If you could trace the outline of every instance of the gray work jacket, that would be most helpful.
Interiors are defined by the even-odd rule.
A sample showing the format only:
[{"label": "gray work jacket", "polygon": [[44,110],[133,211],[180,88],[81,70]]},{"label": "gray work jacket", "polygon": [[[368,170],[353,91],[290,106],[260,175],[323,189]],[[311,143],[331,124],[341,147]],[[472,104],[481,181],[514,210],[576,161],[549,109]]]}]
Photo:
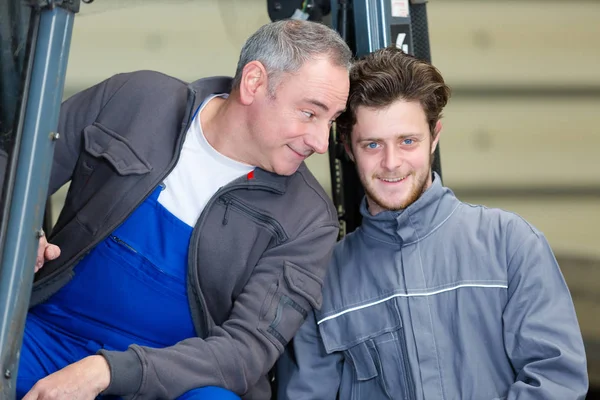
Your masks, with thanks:
[{"label": "gray work jacket", "polygon": [[584,345],[570,294],[549,245],[542,234],[517,215],[500,210],[462,203],[434,175],[434,183],[418,200],[402,212],[384,212],[372,217],[362,206],[363,225],[337,245],[325,283],[323,308],[309,317],[294,339],[294,357],[284,356],[279,366],[280,400],[334,400],[338,392],[342,400],[417,399],[477,400],[508,399],[572,400],[585,398],[588,386]]}]

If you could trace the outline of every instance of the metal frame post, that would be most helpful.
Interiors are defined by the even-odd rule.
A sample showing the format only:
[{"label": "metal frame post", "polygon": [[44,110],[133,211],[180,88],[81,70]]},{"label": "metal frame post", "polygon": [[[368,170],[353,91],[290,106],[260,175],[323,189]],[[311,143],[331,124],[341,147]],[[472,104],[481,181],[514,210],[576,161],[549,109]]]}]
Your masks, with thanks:
[{"label": "metal frame post", "polygon": [[14,399],[20,351],[34,274],[34,267],[47,193],[54,148],[53,143],[59,136],[56,132],[71,39],[74,14],[79,8],[73,9],[73,1],[55,2],[35,2],[33,13],[39,13],[39,25],[25,112],[21,142],[19,148],[14,185],[9,213],[0,273],[0,354],[2,378],[0,389],[0,399]]},{"label": "metal frame post", "polygon": [[[410,7],[412,41],[414,44],[413,54],[417,57],[431,63],[431,56],[427,12],[427,0],[411,0]],[[434,158],[432,167],[433,171],[437,172],[442,180],[441,153],[441,144],[439,140],[434,154]]]}]

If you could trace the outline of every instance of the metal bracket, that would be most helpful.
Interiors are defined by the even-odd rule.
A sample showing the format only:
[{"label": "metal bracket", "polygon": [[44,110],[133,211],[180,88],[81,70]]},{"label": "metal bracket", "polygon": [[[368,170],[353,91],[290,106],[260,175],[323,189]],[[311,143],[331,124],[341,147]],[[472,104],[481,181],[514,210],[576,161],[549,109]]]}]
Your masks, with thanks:
[{"label": "metal bracket", "polygon": [[80,0],[28,0],[29,6],[35,9],[52,9],[56,7],[61,7],[73,13],[78,13],[80,9]]}]

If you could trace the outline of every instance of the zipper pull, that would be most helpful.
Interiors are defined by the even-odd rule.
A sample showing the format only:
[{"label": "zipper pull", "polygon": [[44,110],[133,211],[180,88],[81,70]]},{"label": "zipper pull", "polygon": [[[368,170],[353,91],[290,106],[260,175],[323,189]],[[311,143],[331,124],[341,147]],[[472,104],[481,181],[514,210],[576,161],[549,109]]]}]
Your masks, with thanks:
[{"label": "zipper pull", "polygon": [[227,225],[228,221],[229,205],[230,207],[231,200],[229,199],[225,199],[223,200],[226,208],[225,210],[224,217],[222,223],[223,225]]}]

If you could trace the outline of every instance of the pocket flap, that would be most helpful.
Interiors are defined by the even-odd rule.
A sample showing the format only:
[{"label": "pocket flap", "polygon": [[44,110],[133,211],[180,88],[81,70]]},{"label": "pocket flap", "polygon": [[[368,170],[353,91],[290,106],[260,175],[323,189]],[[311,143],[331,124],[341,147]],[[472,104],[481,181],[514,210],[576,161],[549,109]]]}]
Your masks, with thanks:
[{"label": "pocket flap", "polygon": [[357,345],[348,349],[348,353],[356,373],[357,380],[362,381],[371,379],[376,377],[378,373],[375,363],[366,342],[362,342]]},{"label": "pocket flap", "polygon": [[306,298],[313,308],[319,309],[322,304],[322,281],[315,275],[290,262],[286,261],[284,263],[284,275],[286,282],[290,289]]},{"label": "pocket flap", "polygon": [[104,159],[110,163],[120,175],[141,175],[150,172],[152,168],[149,163],[139,156],[126,139],[118,134],[98,124],[88,126],[84,130],[84,142],[85,150],[90,154],[95,157]]},{"label": "pocket flap", "polygon": [[319,331],[321,335],[325,349],[329,353],[346,350],[360,343],[380,336],[386,333],[398,330],[402,325],[398,310],[392,298],[390,300],[381,302],[377,301],[372,301],[366,304],[358,305],[338,312],[328,316],[318,316]]}]

